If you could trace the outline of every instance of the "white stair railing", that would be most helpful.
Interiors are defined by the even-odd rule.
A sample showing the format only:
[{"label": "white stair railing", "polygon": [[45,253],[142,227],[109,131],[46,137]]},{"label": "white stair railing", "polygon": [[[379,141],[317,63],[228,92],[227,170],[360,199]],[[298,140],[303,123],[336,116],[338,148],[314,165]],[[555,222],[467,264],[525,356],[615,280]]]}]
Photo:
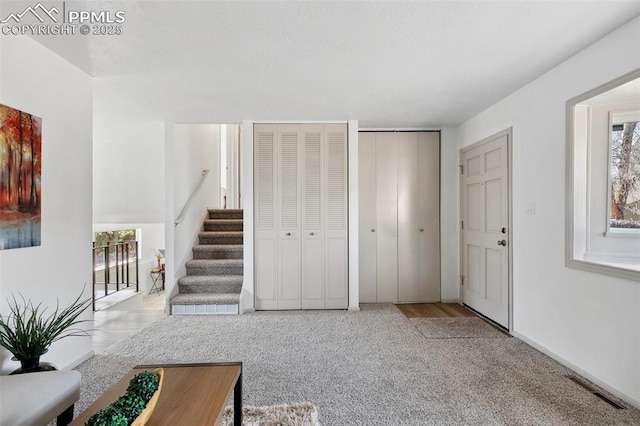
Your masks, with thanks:
[{"label": "white stair railing", "polygon": [[210,170],[206,169],[202,170],[202,174],[199,181],[191,193],[177,217],[174,221],[174,225],[177,226],[184,220],[184,217],[189,206],[193,200],[198,191],[202,185]]}]

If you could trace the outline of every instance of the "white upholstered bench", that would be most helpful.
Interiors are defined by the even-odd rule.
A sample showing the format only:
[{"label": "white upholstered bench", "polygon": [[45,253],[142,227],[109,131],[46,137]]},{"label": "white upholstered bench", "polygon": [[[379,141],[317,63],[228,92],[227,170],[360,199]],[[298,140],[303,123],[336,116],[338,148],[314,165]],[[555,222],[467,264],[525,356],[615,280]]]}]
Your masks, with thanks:
[{"label": "white upholstered bench", "polygon": [[80,388],[81,376],[78,371],[50,371],[30,373],[8,376],[0,376],[0,425],[9,425],[13,426],[26,425],[46,425],[57,417],[57,425],[68,425],[73,418],[74,403],[80,398]]}]

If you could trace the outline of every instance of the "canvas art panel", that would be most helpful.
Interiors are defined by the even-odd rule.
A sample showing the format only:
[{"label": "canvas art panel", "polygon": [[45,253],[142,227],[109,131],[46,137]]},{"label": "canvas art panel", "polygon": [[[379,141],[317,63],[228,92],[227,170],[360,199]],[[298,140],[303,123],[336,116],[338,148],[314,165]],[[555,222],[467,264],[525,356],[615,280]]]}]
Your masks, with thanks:
[{"label": "canvas art panel", "polygon": [[36,246],[41,245],[41,156],[42,134],[42,119],[33,115],[0,103],[0,249],[7,249]]}]

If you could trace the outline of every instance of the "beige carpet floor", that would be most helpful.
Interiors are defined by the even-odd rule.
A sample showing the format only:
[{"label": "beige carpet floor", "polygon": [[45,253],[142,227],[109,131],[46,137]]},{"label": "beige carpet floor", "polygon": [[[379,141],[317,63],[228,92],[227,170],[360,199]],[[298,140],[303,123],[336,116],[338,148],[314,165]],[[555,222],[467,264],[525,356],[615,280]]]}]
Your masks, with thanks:
[{"label": "beige carpet floor", "polygon": [[[81,411],[135,364],[243,361],[243,402],[245,406],[264,406],[309,402],[316,406],[321,425],[595,425],[640,425],[640,411],[600,390],[625,408],[618,410],[566,377],[575,373],[516,338],[503,337],[477,325],[418,322],[406,318],[394,305],[363,305],[361,312],[337,311],[307,311],[261,312],[235,316],[171,316],[157,322],[133,336],[106,349],[77,368],[82,374],[81,400],[75,406]],[[435,328],[443,324],[448,331]]]}]

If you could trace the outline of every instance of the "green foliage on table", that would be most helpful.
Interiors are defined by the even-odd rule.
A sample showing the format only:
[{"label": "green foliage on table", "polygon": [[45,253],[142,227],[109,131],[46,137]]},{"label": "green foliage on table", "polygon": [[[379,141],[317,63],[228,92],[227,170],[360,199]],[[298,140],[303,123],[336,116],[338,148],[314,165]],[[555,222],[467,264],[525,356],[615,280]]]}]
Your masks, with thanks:
[{"label": "green foliage on table", "polygon": [[53,313],[47,315],[42,303],[34,304],[31,300],[27,300],[20,294],[20,301],[14,296],[7,300],[10,311],[9,315],[4,316],[0,314],[0,345],[9,351],[19,360],[28,360],[38,358],[46,352],[51,344],[63,338],[71,336],[88,336],[87,330],[71,329],[70,327],[86,321],[77,319],[92,303],[92,298],[81,300],[84,290],[67,308],[60,310],[58,303]]},{"label": "green foliage on table", "polygon": [[116,409],[125,416],[128,422],[127,424],[131,424],[140,414],[144,409],[149,399],[145,399],[141,397],[141,396],[129,391],[128,391],[112,404],[115,409]]},{"label": "green foliage on table", "polygon": [[157,389],[159,380],[156,374],[152,372],[146,371],[138,374],[132,378],[127,389],[127,392],[131,392],[148,401],[152,396]]},{"label": "green foliage on table", "polygon": [[126,416],[119,410],[112,405],[110,405],[93,416],[89,420],[85,425],[96,426],[126,426],[130,425],[130,423]]},{"label": "green foliage on table", "polygon": [[113,426],[130,425],[140,414],[144,409],[151,398],[158,388],[159,384],[158,376],[154,373],[149,371],[145,371],[135,375],[130,381],[126,392],[113,403],[104,409],[93,415],[86,423],[87,426]]}]

